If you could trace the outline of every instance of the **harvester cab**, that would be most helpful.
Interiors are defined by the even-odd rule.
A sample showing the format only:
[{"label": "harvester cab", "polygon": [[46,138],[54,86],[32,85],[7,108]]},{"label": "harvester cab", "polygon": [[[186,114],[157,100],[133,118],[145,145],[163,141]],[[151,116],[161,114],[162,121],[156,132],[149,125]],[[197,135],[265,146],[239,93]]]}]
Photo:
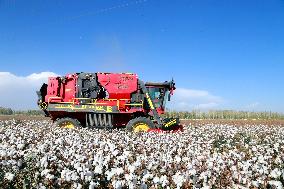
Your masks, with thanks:
[{"label": "harvester cab", "polygon": [[145,83],[138,79],[137,74],[125,73],[85,73],[81,73],[67,74],[66,76],[58,77],[50,77],[47,84],[43,84],[41,88],[37,93],[39,98],[38,103],[39,107],[45,112],[45,115],[50,117],[58,126],[63,127],[72,128],[84,126],[92,128],[118,128],[122,126],[126,127],[129,131],[146,131],[158,129],[163,130],[175,130],[179,129],[179,122],[178,118],[162,119],[161,115],[165,113],[166,107],[166,102],[170,100],[170,97],[175,89],[175,85],[174,81],[159,83],[149,82]]},{"label": "harvester cab", "polygon": [[171,82],[165,81],[167,82],[159,83],[146,82],[145,85],[154,104],[159,114],[164,114],[166,106],[167,101],[170,101],[171,97],[172,94],[173,96],[173,91],[176,89],[174,81],[172,80]]}]

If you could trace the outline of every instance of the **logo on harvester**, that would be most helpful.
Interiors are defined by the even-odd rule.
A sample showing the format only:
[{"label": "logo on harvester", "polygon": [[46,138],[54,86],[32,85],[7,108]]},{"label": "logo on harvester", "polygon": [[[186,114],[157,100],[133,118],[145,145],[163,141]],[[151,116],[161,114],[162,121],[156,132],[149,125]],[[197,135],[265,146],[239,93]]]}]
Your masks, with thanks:
[{"label": "logo on harvester", "polygon": [[165,127],[168,127],[173,125],[177,123],[176,119],[173,120],[165,124]]}]

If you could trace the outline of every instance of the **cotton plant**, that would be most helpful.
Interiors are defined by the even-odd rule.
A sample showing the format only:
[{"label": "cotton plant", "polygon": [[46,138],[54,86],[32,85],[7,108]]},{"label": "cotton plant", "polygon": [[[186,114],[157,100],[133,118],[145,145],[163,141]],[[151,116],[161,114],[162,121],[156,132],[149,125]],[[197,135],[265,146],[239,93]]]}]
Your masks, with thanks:
[{"label": "cotton plant", "polygon": [[284,147],[284,129],[281,125],[247,124],[241,125],[232,123],[228,124],[199,123],[187,125],[182,133],[131,133],[124,130],[82,129],[69,130],[55,127],[49,121],[23,121],[8,120],[0,122],[0,185],[6,187],[16,186],[23,189],[23,182],[17,181],[27,179],[26,188],[85,188],[208,188],[264,188],[268,187],[283,188],[284,171],[283,167]]}]

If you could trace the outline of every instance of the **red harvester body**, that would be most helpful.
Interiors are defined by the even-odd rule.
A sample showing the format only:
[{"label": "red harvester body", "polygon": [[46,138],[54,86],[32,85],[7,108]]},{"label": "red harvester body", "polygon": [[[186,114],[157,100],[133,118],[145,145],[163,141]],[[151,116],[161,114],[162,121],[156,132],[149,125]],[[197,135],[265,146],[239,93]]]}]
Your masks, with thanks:
[{"label": "red harvester body", "polygon": [[165,119],[163,120],[160,115],[164,113],[165,109],[166,101],[170,100],[170,97],[175,89],[175,85],[173,81],[160,83],[145,83],[138,79],[137,74],[125,73],[75,73],[60,77],[50,77],[47,84],[43,84],[41,88],[37,93],[39,98],[38,104],[45,113],[48,116],[60,126],[72,128],[82,126],[101,128],[116,128],[126,126],[128,130],[143,131],[154,129],[171,130],[179,128],[179,121],[177,118]]}]

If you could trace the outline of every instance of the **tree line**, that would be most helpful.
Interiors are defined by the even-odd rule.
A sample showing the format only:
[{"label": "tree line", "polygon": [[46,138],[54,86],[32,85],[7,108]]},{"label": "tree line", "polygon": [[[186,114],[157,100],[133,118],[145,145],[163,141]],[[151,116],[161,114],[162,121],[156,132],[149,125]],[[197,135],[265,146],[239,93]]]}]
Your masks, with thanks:
[{"label": "tree line", "polygon": [[39,116],[44,115],[43,111],[41,110],[14,110],[10,108],[0,107],[0,115],[22,115],[35,116]]},{"label": "tree line", "polygon": [[259,112],[241,111],[225,110],[220,110],[204,111],[195,110],[191,111],[168,111],[165,116],[168,117],[178,117],[181,119],[284,119],[284,114],[282,113],[273,112],[269,111]]},{"label": "tree line", "polygon": [[[166,117],[178,117],[181,119],[284,119],[284,114],[282,113],[273,112],[269,111],[259,112],[242,111],[224,110],[204,111],[194,110],[192,111],[169,111],[163,116]],[[8,108],[0,107],[0,115],[17,115],[38,116],[43,116],[44,114],[42,110],[16,110],[16,111],[10,108]]]}]

